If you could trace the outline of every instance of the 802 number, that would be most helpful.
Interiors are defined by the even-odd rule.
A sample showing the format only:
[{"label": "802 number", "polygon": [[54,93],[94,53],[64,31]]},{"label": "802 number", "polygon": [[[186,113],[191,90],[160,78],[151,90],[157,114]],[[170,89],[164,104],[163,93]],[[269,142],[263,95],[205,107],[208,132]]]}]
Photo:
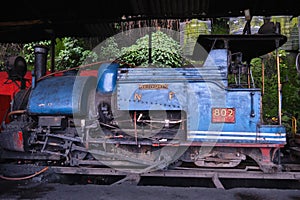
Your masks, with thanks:
[{"label": "802 number", "polygon": [[212,122],[217,123],[235,123],[235,109],[233,108],[212,108]]}]

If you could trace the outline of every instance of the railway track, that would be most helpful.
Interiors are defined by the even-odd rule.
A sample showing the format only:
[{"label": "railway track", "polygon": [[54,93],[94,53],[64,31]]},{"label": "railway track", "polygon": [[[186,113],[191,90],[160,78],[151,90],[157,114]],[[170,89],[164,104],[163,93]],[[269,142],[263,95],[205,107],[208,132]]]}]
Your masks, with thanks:
[{"label": "railway track", "polygon": [[2,179],[13,180],[24,180],[26,177],[31,178],[42,174],[46,177],[50,175],[65,175],[88,176],[92,176],[121,177],[111,184],[115,185],[127,182],[138,185],[141,179],[146,178],[182,178],[205,179],[210,179],[215,187],[223,189],[225,188],[221,180],[229,179],[234,180],[247,180],[256,181],[267,180],[276,181],[283,180],[292,182],[293,181],[300,181],[300,171],[296,165],[285,165],[284,168],[289,170],[275,173],[264,173],[254,166],[250,166],[243,169],[206,169],[200,168],[194,169],[183,167],[176,167],[172,169],[154,171],[138,174],[126,172],[125,169],[121,171],[105,167],[96,168],[86,167],[75,167],[32,165],[34,164],[23,164],[19,165],[11,164],[0,164],[0,174]]}]

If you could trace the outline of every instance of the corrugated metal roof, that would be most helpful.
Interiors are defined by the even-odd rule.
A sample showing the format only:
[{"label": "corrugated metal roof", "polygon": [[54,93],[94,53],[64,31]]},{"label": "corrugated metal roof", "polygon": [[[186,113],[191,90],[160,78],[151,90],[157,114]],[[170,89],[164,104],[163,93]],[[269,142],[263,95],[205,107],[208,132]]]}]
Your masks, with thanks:
[{"label": "corrugated metal roof", "polygon": [[297,0],[231,0],[224,1],[216,0],[126,0],[92,1],[88,0],[82,1],[64,1],[53,0],[49,1],[31,0],[23,0],[19,1],[7,1],[5,7],[2,7],[0,14],[0,42],[27,42],[48,39],[52,37],[77,36],[99,36],[105,38],[117,32],[113,27],[112,22],[121,22],[124,17],[127,19],[131,16],[131,20],[161,18],[177,19],[198,18],[226,17],[233,16],[243,16],[243,9],[250,9],[251,15],[293,15],[298,16],[300,12]]},{"label": "corrugated metal roof", "polygon": [[222,1],[218,0],[130,0],[130,5],[131,14],[129,11],[128,14],[135,15],[144,15],[148,17],[155,18],[155,17],[162,18],[188,18],[207,17],[205,18],[216,17],[242,16],[244,15],[243,11],[246,9],[250,9],[253,15],[299,15],[299,9],[297,8],[298,2],[297,0],[231,0],[227,0]]}]

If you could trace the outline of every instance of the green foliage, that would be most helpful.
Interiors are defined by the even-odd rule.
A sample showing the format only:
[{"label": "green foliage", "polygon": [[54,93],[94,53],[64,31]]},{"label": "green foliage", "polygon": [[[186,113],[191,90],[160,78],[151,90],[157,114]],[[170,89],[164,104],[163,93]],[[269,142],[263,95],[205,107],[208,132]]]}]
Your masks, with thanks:
[{"label": "green foliage", "polygon": [[[290,63],[288,59],[289,55],[285,50],[279,50],[280,65],[280,69],[282,88],[282,122],[286,127],[290,127],[290,122],[291,116],[300,116],[300,111],[299,106],[300,98],[299,94],[300,90],[300,78],[297,73],[296,68],[294,63]],[[263,117],[266,122],[270,121],[270,118],[278,116],[278,98],[277,73],[275,51],[264,56],[265,72],[265,92],[263,98]],[[256,81],[256,87],[262,87],[262,69],[261,65],[263,60],[259,58],[256,58],[251,61],[253,73],[253,75]],[[298,118],[298,124],[300,121]]]},{"label": "green foliage", "polygon": [[199,36],[200,35],[206,35],[211,33],[211,22],[207,20],[208,21],[204,21],[196,19],[193,19],[191,20],[181,24],[182,28],[183,38],[182,46],[184,55],[191,56],[193,55],[194,47]]},{"label": "green foliage", "polygon": [[[180,67],[182,64],[182,51],[179,43],[161,31],[156,32],[152,33],[152,64],[158,67]],[[138,39],[134,45],[127,47],[122,48],[120,60],[127,63],[137,66],[141,66],[145,67],[148,66],[149,50],[149,35],[147,35]]]},{"label": "green foliage", "polygon": [[226,18],[215,18],[217,19],[212,19],[213,26],[212,27],[212,34],[229,34],[229,32],[228,19]]},{"label": "green foliage", "polygon": [[[278,116],[278,102],[277,75],[277,71],[275,62],[275,58],[270,54],[268,54],[265,58],[265,68],[264,89],[264,93],[262,98],[263,102],[263,117],[265,121],[275,116]],[[260,87],[262,90],[262,81],[263,81],[261,76],[262,72],[262,61],[260,58],[256,58],[251,61],[254,79],[255,79],[255,83],[256,87]]]},{"label": "green foliage", "polygon": [[100,48],[100,55],[98,55],[98,59],[102,61],[109,60],[113,60],[119,57],[121,53],[117,43],[116,42],[114,37],[109,37],[111,38],[106,39],[103,43]]},{"label": "green foliage", "polygon": [[[97,59],[97,55],[91,51],[83,48],[84,44],[85,43],[81,40],[75,38],[67,37],[61,39],[57,38],[55,48],[55,62],[56,70],[62,70],[71,68],[76,67],[82,64],[88,63],[90,61],[94,61]],[[42,45],[48,47],[50,51],[51,42],[50,40],[43,41],[30,43],[25,44],[23,48],[22,53],[28,65],[28,69],[31,70],[33,69],[34,61],[34,46],[38,45]],[[50,69],[50,52],[48,54],[47,68]]]},{"label": "green foliage", "polygon": [[62,45],[58,46],[62,49],[58,52],[58,56],[56,58],[56,68],[57,70],[61,70],[73,68],[82,65],[80,64],[85,64],[92,60],[92,61],[97,59],[97,55],[91,51],[90,50],[86,50],[82,47],[84,46],[83,41],[80,40],[75,38],[69,37],[65,37],[67,38],[62,38],[62,42],[63,46]]},{"label": "green foliage", "polygon": [[281,34],[287,36],[287,42],[280,48],[282,49],[292,51],[290,50],[294,50],[298,51],[299,47],[299,38],[298,19],[297,17],[285,16],[272,16],[272,19],[271,19],[274,23],[279,22],[280,24],[281,30]]},{"label": "green foliage", "polygon": [[[33,70],[34,62],[34,47],[37,45],[42,45],[47,47],[50,48],[51,42],[50,40],[46,40],[46,41],[35,42],[24,44],[22,53],[26,61],[28,66],[28,70]],[[50,55],[48,52],[48,59],[50,59]],[[48,65],[49,67],[49,64]]]}]

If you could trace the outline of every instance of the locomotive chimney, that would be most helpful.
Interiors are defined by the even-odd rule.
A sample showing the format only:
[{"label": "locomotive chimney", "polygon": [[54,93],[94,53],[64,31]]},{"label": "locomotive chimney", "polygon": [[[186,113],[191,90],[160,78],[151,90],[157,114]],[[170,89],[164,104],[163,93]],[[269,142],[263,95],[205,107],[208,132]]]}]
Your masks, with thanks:
[{"label": "locomotive chimney", "polygon": [[35,60],[34,65],[34,71],[35,79],[37,80],[39,79],[46,74],[47,57],[48,51],[49,49],[45,46],[39,45],[34,47]]}]

